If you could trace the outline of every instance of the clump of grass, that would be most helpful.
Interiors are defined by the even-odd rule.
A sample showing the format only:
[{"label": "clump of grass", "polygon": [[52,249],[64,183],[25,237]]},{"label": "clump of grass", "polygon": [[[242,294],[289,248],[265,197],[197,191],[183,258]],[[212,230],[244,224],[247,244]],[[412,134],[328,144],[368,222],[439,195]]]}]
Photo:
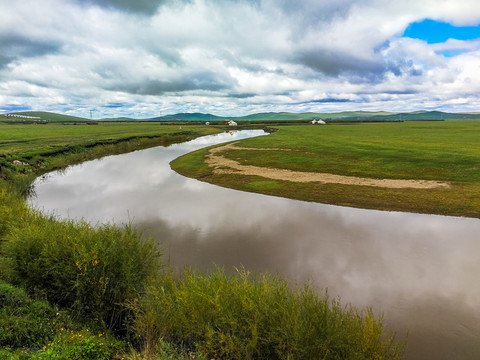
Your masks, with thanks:
[{"label": "clump of grass", "polygon": [[11,282],[22,286],[34,292],[43,294],[50,303],[74,309],[78,314],[94,320],[112,330],[122,330],[128,313],[125,304],[139,296],[147,279],[157,274],[160,268],[159,251],[152,239],[144,239],[128,225],[123,228],[107,225],[95,229],[83,222],[63,221],[41,215],[33,211],[25,211],[23,217],[15,219],[15,227],[10,228],[1,247],[2,256],[8,267],[4,265],[4,276]]},{"label": "clump of grass", "polygon": [[218,268],[213,274],[201,275],[188,270],[177,280],[170,273],[164,277],[161,283],[149,288],[148,294],[135,305],[136,315],[135,331],[143,339],[146,352],[156,352],[163,341],[188,347],[201,353],[208,358],[227,359],[400,359],[402,352],[402,345],[394,341],[394,336],[385,331],[381,317],[375,317],[371,310],[359,311],[349,306],[343,307],[339,301],[329,299],[327,295],[319,296],[309,285],[294,291],[285,280],[266,275],[256,278],[242,269],[236,276],[230,276]]},{"label": "clump of grass", "polygon": [[41,360],[46,359],[94,360],[105,360],[112,359],[116,353],[120,353],[120,343],[111,337],[106,336],[102,333],[95,334],[89,331],[89,329],[78,331],[64,329],[62,328],[57,334],[51,343],[46,344],[39,352],[32,354],[31,358]]},{"label": "clump of grass", "polygon": [[45,301],[38,301],[31,299],[23,289],[15,287],[0,280],[0,324],[0,347],[31,348],[39,348],[52,339],[55,332],[61,327],[71,326],[69,320],[65,313],[57,308],[49,306]]},{"label": "clump of grass", "polygon": [[85,327],[78,322],[73,320],[67,311],[61,310],[57,307],[49,305],[46,301],[33,299],[22,289],[0,280],[0,333],[0,359],[109,359],[118,354],[122,354],[123,344],[110,335],[103,332]]}]

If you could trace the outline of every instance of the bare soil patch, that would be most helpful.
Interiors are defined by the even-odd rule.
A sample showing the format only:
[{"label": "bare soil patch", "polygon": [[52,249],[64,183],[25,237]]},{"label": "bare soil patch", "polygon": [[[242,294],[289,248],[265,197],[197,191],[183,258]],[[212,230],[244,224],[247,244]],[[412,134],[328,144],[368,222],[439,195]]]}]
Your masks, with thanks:
[{"label": "bare soil patch", "polygon": [[233,149],[263,151],[270,151],[287,150],[285,149],[276,149],[246,148],[234,146],[236,143],[229,144],[211,149],[206,159],[206,164],[213,168],[214,174],[229,174],[250,175],[259,176],[271,179],[298,182],[316,182],[325,184],[329,183],[364,186],[370,186],[386,188],[399,189],[409,188],[418,189],[450,188],[450,184],[444,182],[423,180],[393,179],[378,179],[339,175],[327,173],[293,171],[284,169],[262,167],[247,165],[243,165],[236,161],[222,156],[221,152]]}]

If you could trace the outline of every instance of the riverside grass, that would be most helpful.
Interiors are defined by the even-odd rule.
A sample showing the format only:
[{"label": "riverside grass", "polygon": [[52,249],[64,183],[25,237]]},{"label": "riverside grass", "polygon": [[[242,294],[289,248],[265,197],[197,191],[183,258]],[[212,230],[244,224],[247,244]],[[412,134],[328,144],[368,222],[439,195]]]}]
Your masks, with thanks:
[{"label": "riverside grass", "polygon": [[302,288],[293,289],[287,282],[274,276],[265,275],[255,276],[243,269],[237,269],[236,275],[227,275],[221,268],[209,274],[199,274],[187,269],[179,278],[167,273],[160,282],[150,287],[147,295],[139,300],[135,325],[136,332],[146,343],[145,348],[156,351],[154,347],[162,344],[160,340],[181,344],[186,348],[193,348],[208,359],[354,359],[400,359],[404,347],[396,342],[394,335],[384,332],[382,317],[375,317],[371,309],[360,311],[348,306],[342,306],[338,300],[330,300],[327,294],[319,295],[317,291],[307,285]]},{"label": "riverside grass", "polygon": [[[400,359],[404,345],[395,341],[393,334],[384,329],[381,316],[374,317],[370,310],[358,311],[350,307],[341,307],[339,301],[331,300],[307,287],[293,291],[285,281],[266,275],[256,278],[242,271],[234,277],[226,275],[220,270],[212,274],[198,274],[188,271],[174,278],[159,260],[159,248],[149,239],[144,239],[131,226],[119,227],[103,225],[93,228],[85,223],[61,220],[40,214],[27,207],[23,197],[34,177],[48,170],[96,157],[165,142],[159,129],[154,138],[133,137],[130,132],[114,135],[88,135],[88,129],[97,127],[85,126],[78,134],[66,133],[72,139],[60,146],[60,141],[45,137],[36,139],[33,151],[26,141],[12,152],[3,152],[0,187],[0,316],[11,324],[0,337],[0,357],[15,359],[44,359],[59,358],[82,359],[190,359],[194,356],[199,359],[301,359],[317,358],[321,348],[325,359]],[[202,132],[193,126],[182,130],[177,127],[168,134],[168,142],[197,136]],[[17,130],[25,139],[38,137],[34,125]],[[16,157],[29,165],[14,165],[9,161]],[[22,309],[12,310],[12,303],[25,305]],[[12,328],[17,336],[23,334],[21,340],[12,336]],[[120,130],[124,124],[115,124]],[[58,144],[51,149],[50,142]]]},{"label": "riverside grass", "polygon": [[[376,179],[397,179],[438,181],[449,183],[450,188],[426,189],[393,189],[370,186],[291,182],[270,179],[258,176],[246,176],[239,174],[216,174],[204,162],[209,150],[203,149],[174,160],[171,164],[172,168],[181,174],[208,182],[241,190],[310,201],[363,208],[473,217],[480,218],[480,120],[459,120],[438,122],[415,122],[311,126],[278,126],[279,131],[271,135],[244,140],[238,145],[249,149],[232,149],[221,153],[225,157],[235,160],[244,165],[308,172],[327,173]],[[259,150],[269,148],[276,150],[272,151]]]}]

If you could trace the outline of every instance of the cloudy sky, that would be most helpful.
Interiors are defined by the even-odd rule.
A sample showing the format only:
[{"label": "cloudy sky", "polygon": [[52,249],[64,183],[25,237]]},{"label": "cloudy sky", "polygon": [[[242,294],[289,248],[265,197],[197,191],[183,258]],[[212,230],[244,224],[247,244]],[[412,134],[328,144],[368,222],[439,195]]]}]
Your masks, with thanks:
[{"label": "cloudy sky", "polygon": [[183,112],[202,112],[228,116],[239,116],[257,112],[278,111],[302,112],[439,110],[444,111],[480,111],[480,7],[476,0],[119,0],[0,0],[0,112],[43,110],[88,117],[122,116],[141,118]]}]

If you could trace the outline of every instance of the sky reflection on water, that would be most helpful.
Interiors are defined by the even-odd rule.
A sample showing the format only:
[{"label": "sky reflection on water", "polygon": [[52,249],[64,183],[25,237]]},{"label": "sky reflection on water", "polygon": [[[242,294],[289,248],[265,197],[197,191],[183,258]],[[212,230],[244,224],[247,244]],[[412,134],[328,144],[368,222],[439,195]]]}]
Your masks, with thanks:
[{"label": "sky reflection on water", "polygon": [[480,221],[475,219],[364,210],[303,202],[230,190],[185,178],[170,170],[169,162],[180,155],[212,144],[253,135],[236,133],[201,138],[187,143],[155,148],[118,156],[112,156],[71,167],[61,173],[54,173],[35,183],[36,197],[30,200],[30,205],[59,216],[86,220],[94,224],[109,222],[123,223],[131,222],[145,233],[159,240],[172,267],[180,269],[187,265],[198,269],[211,269],[215,264],[230,269],[234,266],[243,266],[251,271],[275,273],[299,283],[309,280],[321,288],[328,288],[330,295],[358,306],[373,306],[376,311],[383,311],[387,323],[402,336],[409,331],[407,359],[478,359],[480,355],[480,285],[477,279],[480,269],[478,258],[480,251]]}]

